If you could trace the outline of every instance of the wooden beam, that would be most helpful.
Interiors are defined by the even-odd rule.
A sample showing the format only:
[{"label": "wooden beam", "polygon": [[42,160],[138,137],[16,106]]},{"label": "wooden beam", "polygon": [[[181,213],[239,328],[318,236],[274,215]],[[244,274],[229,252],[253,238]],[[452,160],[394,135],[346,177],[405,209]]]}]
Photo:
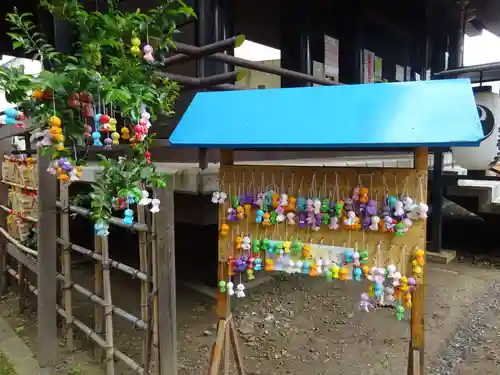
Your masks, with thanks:
[{"label": "wooden beam", "polygon": [[175,242],[174,199],[174,190],[173,183],[171,180],[166,188],[157,190],[155,195],[159,198],[161,203],[160,212],[153,214],[153,218],[156,222],[154,227],[159,228],[157,235],[158,267],[158,287],[159,353],[160,359],[159,363],[161,375],[177,375],[177,342],[176,309]]},{"label": "wooden beam", "polygon": [[49,157],[40,155],[37,162],[38,182],[38,271],[38,325],[38,333],[39,347],[38,360],[40,368],[40,374],[52,374],[57,364],[59,345],[57,334],[57,316],[55,309],[57,302],[57,248],[56,241],[57,235],[56,231],[57,223],[56,203],[57,199],[57,179],[46,172],[50,162]]},{"label": "wooden beam", "polygon": [[[422,277],[417,287],[412,294],[411,327],[411,339],[410,343],[407,373],[409,375],[424,375],[425,365],[424,361],[425,357],[424,355],[425,351],[424,340],[425,336],[424,321],[425,283],[425,265],[422,272]],[[419,170],[427,170],[428,166],[428,148],[420,148],[415,150],[415,168]],[[422,183],[427,185],[427,179]]]},{"label": "wooden beam", "polygon": [[234,163],[234,150],[232,149],[221,149],[220,152],[220,164],[223,165],[233,165]]}]

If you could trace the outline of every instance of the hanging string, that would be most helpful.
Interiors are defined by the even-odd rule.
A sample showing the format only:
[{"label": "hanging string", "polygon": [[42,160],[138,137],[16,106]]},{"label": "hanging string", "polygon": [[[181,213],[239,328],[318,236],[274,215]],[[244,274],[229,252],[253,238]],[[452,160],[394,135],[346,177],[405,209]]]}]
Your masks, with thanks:
[{"label": "hanging string", "polygon": [[327,173],[324,174],[324,175],[322,191],[322,196],[325,197],[327,196]]},{"label": "hanging string", "polygon": [[408,177],[405,177],[404,180],[403,188],[402,193],[404,196],[408,196],[407,183],[408,185]]},{"label": "hanging string", "polygon": [[336,196],[336,200],[337,202],[340,201],[340,197],[339,178],[338,173],[335,173],[336,183],[335,181]]},{"label": "hanging string", "polygon": [[293,195],[294,195],[294,185],[295,173],[292,173],[291,179],[290,194]]},{"label": "hanging string", "polygon": [[423,180],[425,179],[422,177],[420,177],[419,182],[420,198],[421,203],[423,203],[425,202],[424,195]]},{"label": "hanging string", "polygon": [[303,188],[304,180],[304,176],[301,176],[301,178],[299,186],[298,195],[301,195]]},{"label": "hanging string", "polygon": [[394,174],[394,186],[395,184],[396,197],[399,198],[398,186],[396,174]]},{"label": "hanging string", "polygon": [[382,174],[383,184],[384,194],[389,194],[390,191],[385,177],[385,174]]}]

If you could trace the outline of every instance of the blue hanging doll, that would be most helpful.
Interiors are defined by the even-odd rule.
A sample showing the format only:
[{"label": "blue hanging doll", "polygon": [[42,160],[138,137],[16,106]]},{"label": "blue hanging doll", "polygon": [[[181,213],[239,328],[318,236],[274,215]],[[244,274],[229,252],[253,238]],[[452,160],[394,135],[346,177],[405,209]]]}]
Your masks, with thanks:
[{"label": "blue hanging doll", "polygon": [[102,147],[103,145],[100,139],[101,135],[98,131],[94,131],[92,134],[93,144],[93,146],[98,147]]},{"label": "blue hanging doll", "polygon": [[127,225],[131,225],[133,224],[134,212],[129,208],[127,208],[124,212],[124,214],[123,223]]},{"label": "blue hanging doll", "polygon": [[99,223],[95,223],[94,227],[96,235],[101,237],[105,237],[109,234],[108,229],[108,225],[103,222],[97,222]]}]

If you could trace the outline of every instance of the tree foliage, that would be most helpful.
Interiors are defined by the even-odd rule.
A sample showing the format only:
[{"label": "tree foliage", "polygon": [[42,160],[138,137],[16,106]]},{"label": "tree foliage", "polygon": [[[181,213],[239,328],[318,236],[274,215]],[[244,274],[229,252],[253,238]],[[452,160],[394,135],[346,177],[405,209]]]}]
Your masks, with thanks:
[{"label": "tree foliage", "polygon": [[[166,177],[157,173],[154,164],[150,162],[149,149],[154,137],[151,133],[144,139],[134,136],[134,125],[138,123],[142,110],[147,110],[153,122],[159,114],[171,115],[174,111],[174,102],[178,95],[178,84],[162,77],[157,73],[162,60],[173,45],[172,37],[177,31],[178,23],[195,16],[192,9],[180,0],[166,0],[163,5],[148,11],[123,12],[119,10],[116,1],[110,0],[106,11],[88,11],[82,5],[80,0],[53,0],[40,2],[53,16],[71,24],[74,31],[74,40],[72,53],[65,53],[58,51],[32,21],[32,15],[28,13],[21,14],[15,9],[5,17],[11,28],[9,34],[14,48],[23,50],[25,57],[42,61],[44,69],[39,75],[26,74],[23,67],[0,68],[0,89],[4,90],[8,102],[13,103],[34,123],[39,124],[42,130],[48,131],[52,116],[60,117],[64,136],[64,146],[45,145],[42,152],[50,154],[55,162],[63,157],[76,165],[84,164],[87,152],[77,153],[77,147],[90,146],[84,138],[84,126],[89,125],[89,118],[81,114],[83,109],[70,103],[75,93],[88,93],[93,99],[94,112],[105,112],[118,119],[119,126],[126,126],[131,132],[130,150],[126,157],[115,160],[100,156],[103,171],[93,186],[93,191],[90,195],[93,217],[96,222],[102,223],[109,219],[112,209],[111,202],[113,198],[132,196],[139,200],[142,184],[165,186]],[[146,45],[153,47],[154,62],[146,60],[138,47],[138,42],[142,49]]]}]

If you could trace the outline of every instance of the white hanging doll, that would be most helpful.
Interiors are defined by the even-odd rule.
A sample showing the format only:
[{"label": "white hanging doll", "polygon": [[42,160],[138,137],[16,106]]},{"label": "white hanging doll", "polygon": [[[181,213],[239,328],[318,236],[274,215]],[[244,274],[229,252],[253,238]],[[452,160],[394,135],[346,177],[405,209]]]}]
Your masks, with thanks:
[{"label": "white hanging doll", "polygon": [[372,216],[371,218],[371,222],[369,228],[370,230],[374,231],[378,231],[379,229],[379,227],[380,217],[376,216]]},{"label": "white hanging doll", "polygon": [[330,218],[330,220],[329,229],[333,230],[337,230],[339,227],[338,220],[339,220],[337,216],[334,216]]},{"label": "white hanging doll", "polygon": [[151,200],[152,208],[150,210],[151,213],[158,213],[160,211],[159,206],[160,204],[160,200],[156,198],[155,198]]},{"label": "white hanging doll", "polygon": [[293,225],[297,224],[295,222],[295,215],[296,217],[295,213],[291,212],[288,212],[286,216],[286,217],[288,221],[288,225]]},{"label": "white hanging doll", "polygon": [[241,283],[239,283],[236,287],[236,293],[235,293],[237,298],[244,298],[245,296],[244,289],[245,291],[245,286]]},{"label": "white hanging doll", "polygon": [[146,190],[142,190],[141,193],[141,198],[139,202],[138,201],[138,205],[142,206],[146,206],[150,204],[152,200],[153,199],[149,198],[149,192]]},{"label": "white hanging doll", "polygon": [[221,192],[217,191],[213,193],[212,198],[212,203],[219,204],[223,204],[227,198],[227,194],[225,192]]},{"label": "white hanging doll", "polygon": [[227,281],[226,288],[227,292],[229,296],[231,296],[235,294],[234,288],[234,284],[230,281],[228,283]]},{"label": "white hanging doll", "polygon": [[422,220],[428,218],[427,213],[429,208],[427,204],[423,203],[421,203],[417,205],[413,205],[411,212],[408,213],[408,218],[412,220]]}]

